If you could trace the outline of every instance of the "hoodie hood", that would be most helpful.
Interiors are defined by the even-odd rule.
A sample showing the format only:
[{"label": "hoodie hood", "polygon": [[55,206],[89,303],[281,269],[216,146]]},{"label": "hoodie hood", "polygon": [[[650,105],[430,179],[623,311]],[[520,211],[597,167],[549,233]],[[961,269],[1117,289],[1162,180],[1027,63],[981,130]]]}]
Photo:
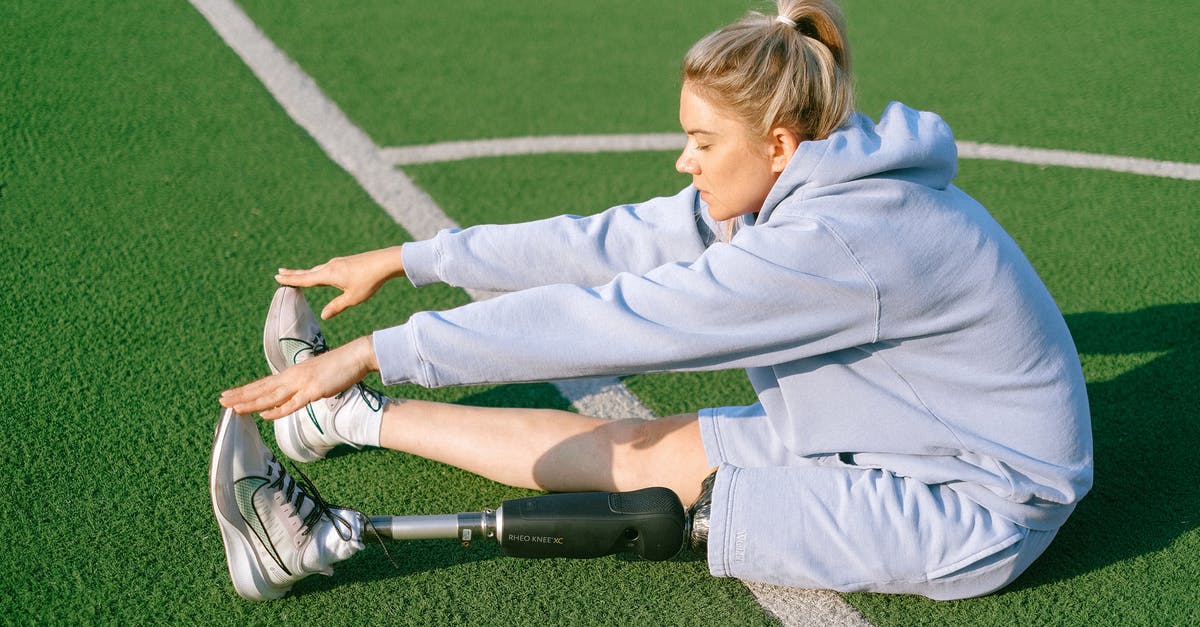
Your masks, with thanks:
[{"label": "hoodie hood", "polygon": [[878,125],[865,115],[856,113],[840,128],[824,140],[802,142],[769,194],[757,219],[761,225],[781,202],[798,191],[807,196],[814,189],[867,178],[882,177],[905,181],[937,189],[945,189],[956,176],[957,150],[952,132],[943,119],[934,113],[918,111],[894,101],[886,107]]}]

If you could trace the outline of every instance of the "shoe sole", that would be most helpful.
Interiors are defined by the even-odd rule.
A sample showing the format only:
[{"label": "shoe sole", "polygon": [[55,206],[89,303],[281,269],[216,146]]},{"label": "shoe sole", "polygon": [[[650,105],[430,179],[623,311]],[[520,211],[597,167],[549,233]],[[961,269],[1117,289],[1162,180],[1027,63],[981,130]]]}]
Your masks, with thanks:
[{"label": "shoe sole", "polygon": [[325,454],[316,454],[311,448],[304,444],[300,437],[299,429],[296,425],[299,420],[308,420],[308,418],[293,419],[285,418],[273,421],[273,426],[276,443],[284,454],[295,461],[305,463],[316,461],[324,458]]},{"label": "shoe sole", "polygon": [[210,495],[222,538],[231,580],[236,592],[245,599],[258,601],[275,599],[284,596],[290,588],[281,589],[266,579],[258,557],[249,539],[250,531],[242,520],[233,496],[232,485],[224,485],[218,476],[217,469],[222,466],[223,456],[231,453],[228,441],[237,421],[247,419],[226,408],[216,426],[210,470]]},{"label": "shoe sole", "polygon": [[[280,342],[282,331],[280,327],[281,312],[295,308],[295,299],[303,299],[303,294],[297,287],[281,286],[276,290],[267,314],[263,335],[263,343],[264,355],[273,374],[277,374],[293,365],[283,352]],[[313,452],[300,437],[299,429],[295,425],[295,420],[285,419],[275,420],[273,425],[276,442],[286,456],[298,462],[306,463],[323,459],[326,455]],[[305,306],[311,308],[305,300]]]}]

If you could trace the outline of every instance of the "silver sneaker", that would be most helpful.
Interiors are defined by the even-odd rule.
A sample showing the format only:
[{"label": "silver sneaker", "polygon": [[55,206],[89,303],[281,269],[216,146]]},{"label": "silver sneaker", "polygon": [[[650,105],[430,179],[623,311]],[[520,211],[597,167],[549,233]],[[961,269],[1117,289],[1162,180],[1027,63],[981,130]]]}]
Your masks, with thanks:
[{"label": "silver sneaker", "polygon": [[226,409],[217,425],[210,468],[210,494],[224,545],[230,575],[235,589],[241,597],[252,600],[276,599],[285,595],[295,582],[315,573],[332,575],[332,564],[348,558],[363,548],[362,533],[366,518],[358,512],[327,504],[305,476],[299,485],[283,468],[263,443],[253,419]]},{"label": "silver sneaker", "polygon": [[[337,431],[334,420],[339,414],[364,412],[379,413],[385,404],[385,397],[380,393],[360,383],[335,397],[317,401],[286,417],[274,421],[274,433],[280,449],[291,459],[302,462],[310,462],[324,458],[338,444],[349,444],[357,448],[362,448]],[[328,349],[316,316],[298,288],[283,286],[276,291],[269,309],[263,335],[264,352],[271,371],[276,374]]]},{"label": "silver sneaker", "polygon": [[346,415],[349,420],[359,419],[368,413],[381,413],[386,400],[382,394],[362,384],[357,384],[337,396],[316,401],[289,416],[273,421],[274,433],[278,446],[289,458],[301,462],[309,462],[322,459],[339,444],[348,444],[356,448],[363,448],[339,432],[336,427],[336,420],[339,415]]},{"label": "silver sneaker", "polygon": [[283,285],[275,292],[268,313],[263,335],[263,344],[265,356],[272,374],[278,374],[289,367],[327,350],[327,346],[317,319],[300,289]]}]

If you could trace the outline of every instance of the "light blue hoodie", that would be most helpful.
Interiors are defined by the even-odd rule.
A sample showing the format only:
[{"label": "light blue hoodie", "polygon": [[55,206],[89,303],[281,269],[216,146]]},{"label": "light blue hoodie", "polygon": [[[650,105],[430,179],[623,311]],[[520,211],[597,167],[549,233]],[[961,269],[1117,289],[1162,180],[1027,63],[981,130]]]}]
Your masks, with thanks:
[{"label": "light blue hoodie", "polygon": [[[373,334],[384,383],[435,386],[543,380],[677,370],[746,369],[773,426],[786,447],[796,455],[837,457],[950,488],[1017,524],[1046,531],[1060,526],[1092,484],[1092,445],[1085,387],[1075,347],[1057,306],[1016,244],[978,203],[954,186],[957,156],[952,134],[941,118],[893,103],[877,124],[859,114],[826,140],[803,142],[759,211],[728,243],[711,243],[695,216],[707,216],[694,188],[636,205],[619,206],[592,217],[566,216],[525,224],[444,231],[431,240],[405,244],[402,252],[409,278],[418,286],[439,280],[456,286],[513,292],[448,311],[415,313],[407,323]],[[746,473],[738,489],[770,495],[785,486],[784,474]]]}]

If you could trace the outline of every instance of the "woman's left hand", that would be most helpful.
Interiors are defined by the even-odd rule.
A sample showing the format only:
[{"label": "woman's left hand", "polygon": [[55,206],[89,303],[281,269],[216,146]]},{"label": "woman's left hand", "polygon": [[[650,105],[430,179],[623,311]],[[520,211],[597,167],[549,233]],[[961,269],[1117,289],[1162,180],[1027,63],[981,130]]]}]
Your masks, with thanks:
[{"label": "woman's left hand", "polygon": [[335,396],[357,383],[370,372],[378,369],[371,336],[365,336],[340,347],[312,357],[277,374],[222,392],[219,404],[242,414],[257,412],[265,419],[272,420],[284,417],[315,401]]}]

